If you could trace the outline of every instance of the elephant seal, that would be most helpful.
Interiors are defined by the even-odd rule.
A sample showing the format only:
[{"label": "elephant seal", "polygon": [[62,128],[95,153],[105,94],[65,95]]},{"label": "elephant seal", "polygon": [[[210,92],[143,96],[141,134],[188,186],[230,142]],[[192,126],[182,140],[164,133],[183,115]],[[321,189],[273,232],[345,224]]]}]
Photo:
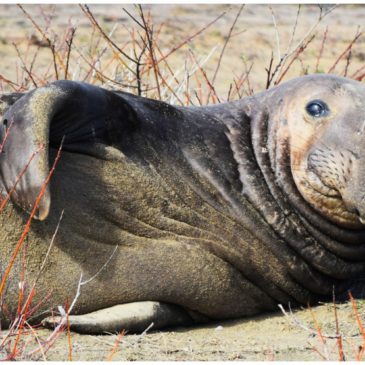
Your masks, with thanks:
[{"label": "elephant seal", "polygon": [[[61,142],[62,154],[36,213],[24,247],[25,261],[18,257],[9,277],[4,298],[7,310],[1,311],[3,326],[11,321],[18,306],[18,282],[24,275],[28,284],[37,280],[36,301],[49,296],[49,300],[38,305],[44,310],[71,302],[79,294],[70,316],[71,329],[88,333],[121,330],[140,331],[152,322],[158,327],[209,320],[236,318],[275,310],[278,303],[307,304],[330,298],[334,287],[339,294],[351,288],[365,273],[365,134],[365,87],[361,83],[331,75],[310,75],[295,79],[256,95],[232,102],[204,107],[179,107],[121,92],[115,92],[79,82],[59,81],[24,94],[0,99],[4,110],[0,138],[9,132],[0,157],[0,188],[4,196],[9,192],[34,151],[39,151],[11,193],[11,202],[0,215],[0,269],[4,272],[33,204],[44,182]],[[63,210],[64,215],[50,254],[45,256]],[[52,325],[54,318],[43,320],[43,325]]]}]

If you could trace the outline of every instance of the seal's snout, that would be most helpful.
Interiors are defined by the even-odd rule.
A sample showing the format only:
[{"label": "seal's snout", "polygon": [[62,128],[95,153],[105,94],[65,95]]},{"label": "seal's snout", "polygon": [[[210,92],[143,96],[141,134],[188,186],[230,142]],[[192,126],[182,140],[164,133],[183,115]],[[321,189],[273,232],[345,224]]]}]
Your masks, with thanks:
[{"label": "seal's snout", "polygon": [[306,178],[309,188],[309,193],[313,195],[316,201],[325,202],[326,207],[330,210],[332,216],[336,216],[346,217],[346,221],[351,222],[356,225],[365,225],[365,171],[362,167],[365,158],[361,158],[358,154],[346,149],[331,148],[323,146],[314,148],[309,152],[307,160],[307,171]]},{"label": "seal's snout", "polygon": [[338,146],[332,148],[322,144],[316,146],[310,150],[307,159],[306,184],[307,188],[303,191],[306,197],[309,197],[314,206],[319,209],[332,220],[337,219],[348,227],[359,228],[365,224],[365,191],[361,188],[365,179],[361,177],[360,169],[361,161],[358,155],[347,149],[339,149]]},{"label": "seal's snout", "polygon": [[356,156],[353,155],[351,160],[352,162],[350,170],[344,170],[345,178],[345,182],[346,182],[340,191],[342,200],[347,210],[356,217],[357,220],[363,225],[365,225],[365,168],[364,164],[365,160],[365,156],[357,155]]},{"label": "seal's snout", "polygon": [[[312,150],[309,154],[307,164],[309,172],[309,178],[314,181],[313,174],[317,177],[317,185],[323,185],[323,188],[333,190],[332,195],[335,191],[341,194],[347,187],[352,175],[355,163],[354,162],[356,158],[354,154],[349,151],[338,150],[323,147]],[[325,195],[331,195],[328,191]]]}]

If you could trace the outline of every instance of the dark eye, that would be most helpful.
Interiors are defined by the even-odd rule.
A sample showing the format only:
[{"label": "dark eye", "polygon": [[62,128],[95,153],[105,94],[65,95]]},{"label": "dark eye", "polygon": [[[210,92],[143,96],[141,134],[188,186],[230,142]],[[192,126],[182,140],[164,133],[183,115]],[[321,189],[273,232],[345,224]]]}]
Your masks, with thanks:
[{"label": "dark eye", "polygon": [[307,113],[313,117],[318,118],[328,115],[329,111],[327,104],[320,100],[315,100],[310,102],[309,102],[306,107],[306,109]]}]

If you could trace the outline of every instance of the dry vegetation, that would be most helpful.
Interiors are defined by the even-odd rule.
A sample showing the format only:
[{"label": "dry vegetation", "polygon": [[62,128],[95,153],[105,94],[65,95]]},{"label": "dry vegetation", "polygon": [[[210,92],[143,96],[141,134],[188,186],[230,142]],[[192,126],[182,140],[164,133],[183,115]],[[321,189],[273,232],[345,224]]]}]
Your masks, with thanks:
[{"label": "dry vegetation", "polygon": [[[1,55],[4,61],[0,75],[1,81],[0,88],[4,91],[23,91],[60,79],[79,80],[183,105],[215,103],[239,98],[275,85],[295,76],[319,72],[333,73],[361,80],[365,76],[364,53],[360,50],[364,39],[361,29],[355,24],[350,26],[345,22],[339,23],[337,19],[345,7],[350,16],[359,12],[357,7],[341,6],[253,6],[225,5],[177,6],[168,5],[150,6],[114,5],[112,10],[98,5],[89,6],[76,4],[66,11],[60,6],[3,6],[3,25]],[[4,17],[7,12],[15,18],[10,22]]]},{"label": "dry vegetation", "polygon": [[[225,6],[221,5],[191,6],[102,6],[70,5],[68,9],[58,6],[2,5],[0,51],[2,66],[0,73],[0,91],[5,92],[23,92],[59,79],[80,80],[113,89],[118,89],[180,105],[201,105],[233,100],[276,85],[294,76],[319,72],[334,73],[361,81],[365,76],[365,54],[361,50],[361,45],[365,40],[361,29],[355,25],[348,26],[354,19],[353,14],[365,13],[364,7],[306,6]],[[67,315],[72,305],[64,307],[65,322],[51,333],[29,325],[28,321],[40,304],[31,302],[37,282],[24,284],[24,278],[19,278],[19,306],[9,331],[0,332],[0,356],[6,360],[25,359],[47,359],[47,352],[55,346],[55,341],[61,336],[66,342],[63,359],[73,359],[73,337],[67,327]],[[354,337],[343,336],[335,303],[331,321],[336,325],[332,334],[325,334],[313,311],[309,309],[312,325],[305,325],[293,315],[284,311],[291,324],[316,339],[316,344],[310,346],[320,359],[335,359],[344,360],[345,356],[358,360],[363,359],[365,346],[365,330],[355,301],[351,298]],[[1,297],[14,261],[18,255],[24,255],[23,243],[31,224],[33,215],[56,166],[57,158],[45,182],[7,268],[3,269],[0,286]],[[125,340],[123,332],[104,347],[103,359],[112,360],[120,351],[119,346],[129,342],[136,349],[136,343],[143,343],[144,335]],[[198,355],[192,352],[190,357],[185,357],[180,353],[171,359],[199,359]],[[1,202],[0,214],[10,197],[11,193]],[[200,359],[217,359],[207,354]],[[275,351],[264,356],[275,358]],[[6,135],[0,146],[0,154],[6,139]],[[152,346],[146,339],[145,346]],[[142,355],[138,359],[150,359]],[[344,12],[348,18],[342,20]],[[11,123],[7,131],[11,133]],[[222,355],[223,359],[233,359]],[[6,306],[1,309],[6,313]]]}]

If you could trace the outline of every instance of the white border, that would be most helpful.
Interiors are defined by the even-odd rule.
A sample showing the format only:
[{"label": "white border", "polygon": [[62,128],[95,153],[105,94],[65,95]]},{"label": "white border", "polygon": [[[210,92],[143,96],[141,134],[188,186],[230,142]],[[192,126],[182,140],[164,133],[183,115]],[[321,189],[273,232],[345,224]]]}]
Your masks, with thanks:
[{"label": "white border", "polygon": [[[303,0],[299,1],[285,0],[246,0],[245,1],[239,0],[229,0],[225,1],[219,0],[186,0],[174,1],[152,0],[108,0],[104,2],[101,0],[77,1],[73,0],[63,0],[59,1],[55,0],[23,0],[19,1],[15,0],[0,0],[0,4],[15,4],[19,3],[24,4],[55,4],[59,5],[68,4],[77,4],[81,3],[106,5],[111,4],[228,4],[277,4],[325,4],[330,4],[329,0]],[[336,1],[335,4],[365,4],[365,0],[355,0],[349,1],[343,0],[341,1]]]}]

